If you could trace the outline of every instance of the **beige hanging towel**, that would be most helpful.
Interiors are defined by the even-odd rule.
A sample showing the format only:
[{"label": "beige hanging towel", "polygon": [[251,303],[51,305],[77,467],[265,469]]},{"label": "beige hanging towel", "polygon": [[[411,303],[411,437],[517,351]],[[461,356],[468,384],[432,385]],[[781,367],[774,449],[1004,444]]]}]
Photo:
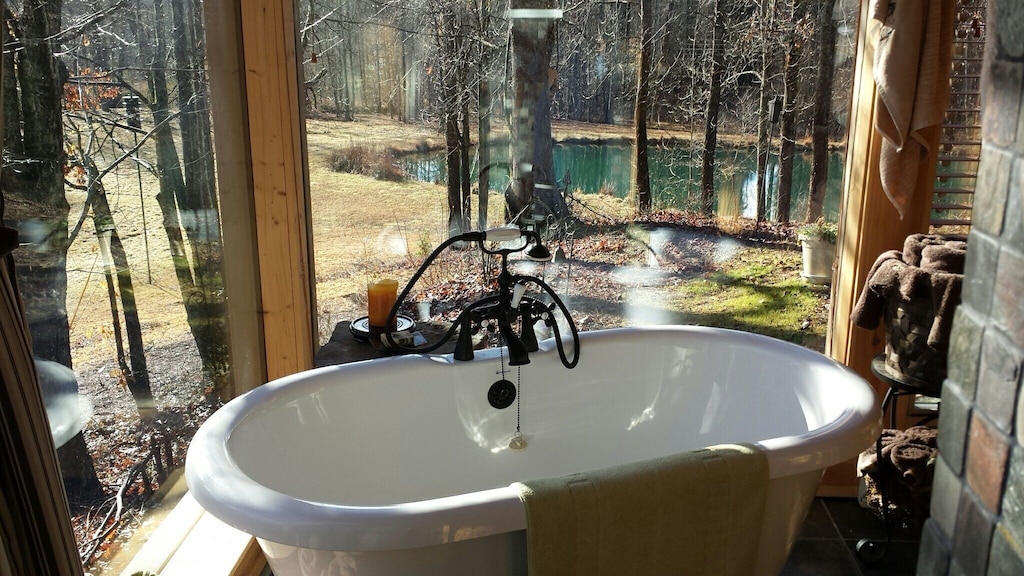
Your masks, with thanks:
[{"label": "beige hanging towel", "polygon": [[873,73],[877,88],[875,128],[883,137],[880,159],[880,173],[883,190],[903,218],[916,187],[922,162],[931,150],[925,130],[942,124],[949,96],[949,82],[955,0],[872,0],[871,16],[878,28]]},{"label": "beige hanging towel", "polygon": [[528,572],[530,576],[748,576],[754,573],[768,483],[768,465],[765,453],[750,444],[730,444],[629,464],[554,478],[534,480],[515,484],[526,507]]}]

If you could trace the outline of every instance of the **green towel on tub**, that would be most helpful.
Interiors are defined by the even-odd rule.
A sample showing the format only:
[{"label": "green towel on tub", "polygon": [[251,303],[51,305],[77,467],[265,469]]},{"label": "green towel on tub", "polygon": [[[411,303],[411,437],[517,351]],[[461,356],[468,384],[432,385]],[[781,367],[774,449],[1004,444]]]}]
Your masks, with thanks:
[{"label": "green towel on tub", "polygon": [[529,576],[652,576],[656,575],[747,576],[754,572],[768,481],[768,467],[765,455],[752,445],[722,445],[671,456],[559,477],[515,483],[526,508]]}]

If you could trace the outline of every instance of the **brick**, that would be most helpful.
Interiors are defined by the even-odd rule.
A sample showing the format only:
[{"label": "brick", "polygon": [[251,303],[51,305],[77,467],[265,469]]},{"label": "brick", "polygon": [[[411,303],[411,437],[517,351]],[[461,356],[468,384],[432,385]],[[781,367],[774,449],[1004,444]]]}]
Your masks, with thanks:
[{"label": "brick", "polygon": [[984,143],[981,155],[972,216],[972,226],[994,236],[1001,235],[1009,190],[1014,158],[1012,153],[1004,149]]},{"label": "brick", "polygon": [[935,528],[939,530],[948,537],[954,533],[959,503],[963,486],[961,478],[954,473],[940,452],[935,466],[932,490],[932,497],[930,503],[930,519],[936,524]]},{"label": "brick", "polygon": [[1024,204],[1022,200],[1024,196],[1024,159],[1018,157],[1011,169],[1011,173],[1004,221],[1003,236],[1004,242],[1024,249]]},{"label": "brick", "polygon": [[948,378],[961,387],[966,398],[973,400],[975,396],[981,360],[982,345],[985,327],[982,319],[969,306],[958,306],[955,313],[948,352]]},{"label": "brick", "polygon": [[995,524],[994,519],[972,495],[969,490],[965,490],[962,495],[957,522],[957,528],[953,537],[952,556],[955,565],[951,573],[961,573],[973,576],[985,574],[990,546]]},{"label": "brick", "polygon": [[1001,328],[1017,346],[1024,348],[1024,301],[1021,297],[1020,291],[1024,283],[1024,254],[1004,245],[999,255],[998,267],[996,270],[991,312],[993,323]]},{"label": "brick", "polygon": [[971,403],[963,397],[957,386],[945,386],[942,393],[941,408],[941,415],[939,419],[937,441],[939,450],[955,475],[963,475],[963,464],[971,413]]},{"label": "brick", "polygon": [[1002,506],[1002,521],[1004,526],[1017,542],[1024,542],[1024,449],[1019,445],[1014,448],[1011,458],[1010,471],[1007,480]]},{"label": "brick", "polygon": [[1018,397],[1016,415],[1016,423],[1015,427],[1016,433],[1016,440],[1019,445],[1024,445],[1024,394],[1020,394],[1020,390],[1024,388],[1024,384],[1018,386]]},{"label": "brick", "polygon": [[950,548],[947,540],[930,518],[925,524],[922,531],[916,572],[917,576],[945,576],[949,573],[950,555]]},{"label": "brick", "polygon": [[992,272],[997,269],[998,259],[1000,255],[999,246],[993,237],[978,230],[972,229],[968,242],[962,291],[962,303],[972,307],[981,316],[988,316],[991,310],[996,275]]},{"label": "brick", "polygon": [[982,88],[982,109],[984,113],[982,124],[982,137],[986,142],[1006,148],[1014,147],[1017,131],[1017,122],[1021,109],[1021,97],[1022,77],[1024,77],[1024,64],[993,58],[987,58],[983,71]]},{"label": "brick", "polygon": [[1024,352],[997,329],[987,331],[984,338],[977,397],[978,406],[1004,434],[1011,434],[1014,413],[1017,400],[1018,383],[1024,358]]},{"label": "brick", "polygon": [[975,576],[970,574],[963,569],[960,564],[953,560],[950,565],[949,576]]},{"label": "brick", "polygon": [[987,24],[991,27],[988,33],[996,36],[1000,50],[999,54],[1000,58],[1013,58],[1018,59],[1024,56],[1024,11],[1020,10],[1018,2],[1014,0],[1003,0],[989,3],[994,8],[992,17],[988,19]]},{"label": "brick", "polygon": [[1020,542],[1012,542],[1012,536],[999,524],[996,528],[993,535],[991,549],[989,553],[989,562],[986,576],[1019,576],[1024,574],[1024,558],[1020,554]]},{"label": "brick", "polygon": [[967,483],[976,494],[983,505],[993,514],[999,514],[1003,493],[1003,482],[1009,460],[1010,448],[1010,439],[979,411],[975,411],[971,419],[969,442],[966,455],[967,465],[966,473]]}]

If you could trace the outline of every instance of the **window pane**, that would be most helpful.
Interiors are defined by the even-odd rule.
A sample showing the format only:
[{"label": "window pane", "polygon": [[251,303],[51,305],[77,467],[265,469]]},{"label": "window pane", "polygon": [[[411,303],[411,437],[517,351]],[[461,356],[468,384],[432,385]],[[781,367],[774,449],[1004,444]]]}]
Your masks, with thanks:
[{"label": "window pane", "polygon": [[[67,0],[63,2],[8,2],[12,20],[6,30],[4,58],[4,159],[2,181],[6,223],[17,227],[22,245],[15,254],[42,386],[86,572],[101,573],[121,543],[141,525],[142,503],[183,465],[188,440],[226,393],[229,368],[218,197],[214,173],[201,3],[154,0],[128,3]],[[118,493],[124,494],[125,510],[107,516]]]},{"label": "window pane", "polygon": [[[321,344],[336,336],[329,359],[321,352],[318,363],[358,359],[374,353],[352,343],[349,324],[367,313],[366,283],[393,276],[402,287],[432,249],[456,232],[515,222],[539,229],[558,257],[546,266],[516,261],[515,270],[543,277],[570,306],[581,329],[669,323],[714,325],[765,333],[822,350],[827,322],[828,291],[804,281],[794,228],[803,221],[837,221],[856,34],[857,2],[581,2],[563,10],[508,11],[503,3],[395,2],[386,5],[360,0],[335,0],[302,3],[308,139]],[[420,280],[403,312],[415,320],[428,310],[431,322],[453,321],[467,304],[493,291],[494,263],[473,250],[448,250]],[[645,119],[649,196],[640,191],[636,141],[637,117]],[[486,212],[479,210],[479,188],[487,191]]]}]

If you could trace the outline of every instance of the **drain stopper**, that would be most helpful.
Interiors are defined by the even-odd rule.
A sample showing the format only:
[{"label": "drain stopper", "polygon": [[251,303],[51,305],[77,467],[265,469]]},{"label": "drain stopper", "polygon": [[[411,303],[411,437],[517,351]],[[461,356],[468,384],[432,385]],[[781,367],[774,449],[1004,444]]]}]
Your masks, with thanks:
[{"label": "drain stopper", "polygon": [[512,382],[505,379],[501,379],[492,384],[488,392],[488,400],[491,406],[497,409],[502,409],[506,408],[512,404],[516,397],[516,389]]}]

